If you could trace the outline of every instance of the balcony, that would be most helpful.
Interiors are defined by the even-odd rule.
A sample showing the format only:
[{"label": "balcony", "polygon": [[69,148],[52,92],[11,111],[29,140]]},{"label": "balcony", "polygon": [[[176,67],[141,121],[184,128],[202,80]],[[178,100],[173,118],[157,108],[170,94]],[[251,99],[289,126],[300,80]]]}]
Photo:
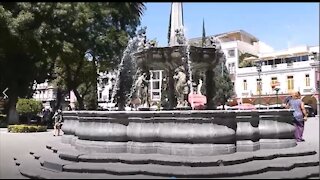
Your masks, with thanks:
[{"label": "balcony", "polygon": [[[285,63],[273,65],[262,65],[262,72],[268,72],[277,70],[278,71],[284,71],[288,70],[288,66],[291,69],[297,69],[310,68],[312,62],[307,61],[303,61],[301,62]],[[237,74],[253,74],[251,73],[257,74],[257,70],[256,67],[246,67],[244,68],[238,68],[237,70]]]},{"label": "balcony", "polygon": [[303,88],[303,93],[313,93],[313,89],[310,87],[307,87]]}]

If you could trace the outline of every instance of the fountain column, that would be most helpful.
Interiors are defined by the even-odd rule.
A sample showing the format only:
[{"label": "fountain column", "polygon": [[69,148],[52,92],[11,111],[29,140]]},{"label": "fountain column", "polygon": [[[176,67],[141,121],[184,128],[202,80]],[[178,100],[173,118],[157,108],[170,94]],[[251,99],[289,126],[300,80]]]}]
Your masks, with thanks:
[{"label": "fountain column", "polygon": [[213,103],[212,98],[213,100],[214,94],[213,90],[214,88],[215,90],[214,85],[215,87],[213,79],[214,75],[214,72],[212,68],[208,68],[206,72],[206,88],[207,104],[207,109],[213,109],[214,107],[213,108]]},{"label": "fountain column", "polygon": [[169,105],[169,109],[174,109],[175,105],[176,107],[176,102],[174,85],[174,78],[173,80],[174,73],[173,75],[174,70],[169,69],[167,72],[168,74],[168,95]]},{"label": "fountain column", "polygon": [[175,31],[178,29],[182,29],[183,27],[183,14],[182,3],[180,2],[173,2],[171,5],[171,11],[170,28],[170,35],[169,46],[173,46],[178,45],[177,39]]}]

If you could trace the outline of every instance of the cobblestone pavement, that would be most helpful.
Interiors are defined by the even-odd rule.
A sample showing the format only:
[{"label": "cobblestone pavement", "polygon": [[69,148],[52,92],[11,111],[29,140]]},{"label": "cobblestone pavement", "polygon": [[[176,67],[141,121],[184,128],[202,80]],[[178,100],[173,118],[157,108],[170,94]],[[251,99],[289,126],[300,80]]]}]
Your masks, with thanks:
[{"label": "cobblestone pavement", "polygon": [[[61,139],[61,136],[54,138],[52,130],[48,130],[48,132],[34,133],[8,133],[6,128],[1,128],[0,131],[0,179],[27,179],[19,174],[18,168],[15,164],[14,158],[17,158],[19,161],[19,158],[24,159],[23,157],[27,155],[31,150],[36,151],[45,151],[45,146],[47,142],[58,141]],[[319,117],[313,117],[308,119],[307,123],[306,121],[304,136],[306,142],[303,142],[313,147],[319,154]]]}]

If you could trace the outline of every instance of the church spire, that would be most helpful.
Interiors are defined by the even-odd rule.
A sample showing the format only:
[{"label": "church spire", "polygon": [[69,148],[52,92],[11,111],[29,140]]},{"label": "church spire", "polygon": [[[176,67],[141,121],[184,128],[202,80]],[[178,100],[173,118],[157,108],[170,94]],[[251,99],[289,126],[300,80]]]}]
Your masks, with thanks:
[{"label": "church spire", "polygon": [[171,7],[169,19],[168,32],[167,41],[169,46],[170,42],[171,28],[171,23],[172,9],[172,5]]},{"label": "church spire", "polygon": [[203,21],[202,34],[202,43],[201,44],[203,48],[205,45],[206,37],[205,28],[205,24],[204,19],[203,17]]}]

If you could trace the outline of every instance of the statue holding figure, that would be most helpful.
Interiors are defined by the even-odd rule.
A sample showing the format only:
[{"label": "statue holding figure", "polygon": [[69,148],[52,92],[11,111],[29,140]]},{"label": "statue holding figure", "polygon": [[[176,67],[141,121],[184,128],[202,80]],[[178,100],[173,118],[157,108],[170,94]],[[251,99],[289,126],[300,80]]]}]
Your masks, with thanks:
[{"label": "statue holding figure", "polygon": [[177,98],[177,103],[178,101],[177,107],[182,106],[187,106],[187,102],[185,97],[187,96],[189,91],[186,74],[185,72],[185,68],[182,66],[179,67],[175,69],[175,74],[173,77],[175,81],[175,90]]},{"label": "statue holding figure", "polygon": [[146,73],[142,73],[142,75],[140,75],[137,79],[135,83],[135,93],[134,93],[136,98],[140,100],[140,103],[138,103],[144,106],[147,106],[147,101],[148,97],[147,99],[148,93],[148,82]]},{"label": "statue holding figure", "polygon": [[137,51],[140,52],[138,51],[143,51],[146,45],[147,38],[146,37],[146,28],[148,27],[145,27],[141,28],[138,32],[138,41],[139,39],[138,44],[138,46]]},{"label": "statue holding figure", "polygon": [[184,35],[183,29],[181,28],[175,30],[175,35],[177,39],[177,43],[180,44],[185,44],[186,40],[186,39]]},{"label": "statue holding figure", "polygon": [[154,47],[158,46],[157,45],[157,44],[156,40],[148,40],[146,43],[145,48],[148,49]]},{"label": "statue holding figure", "polygon": [[203,83],[202,79],[199,79],[199,84],[197,86],[197,94],[198,94],[202,95],[201,90],[202,85]]},{"label": "statue holding figure", "polygon": [[210,38],[206,39],[206,46],[209,47],[214,47],[216,49],[220,49],[221,47],[219,40],[217,37],[211,36]]}]

